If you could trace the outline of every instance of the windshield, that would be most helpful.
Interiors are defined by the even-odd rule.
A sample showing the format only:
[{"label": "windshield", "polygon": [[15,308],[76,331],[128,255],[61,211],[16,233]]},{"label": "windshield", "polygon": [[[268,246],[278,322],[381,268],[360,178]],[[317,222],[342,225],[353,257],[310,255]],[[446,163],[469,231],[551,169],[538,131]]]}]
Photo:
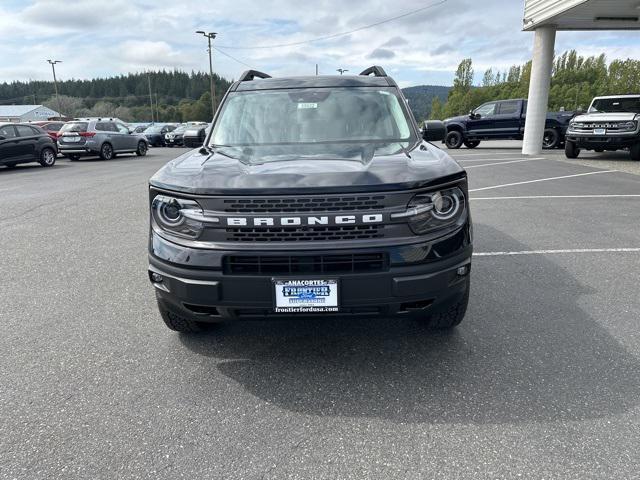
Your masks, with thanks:
[{"label": "windshield", "polygon": [[380,150],[386,145],[393,144],[391,151],[401,150],[416,140],[408,117],[394,88],[367,88],[304,89],[240,92],[234,93],[229,96],[215,126],[210,145],[234,150],[224,152],[235,156],[240,154],[249,160],[288,156],[302,157],[346,158],[361,154],[365,146],[375,145],[374,150]]},{"label": "windshield", "polygon": [[594,100],[589,110],[589,113],[640,113],[640,97],[626,98],[620,98],[598,99]]},{"label": "windshield", "polygon": [[157,126],[151,126],[144,130],[144,133],[161,133],[163,126],[159,126],[155,125]]}]

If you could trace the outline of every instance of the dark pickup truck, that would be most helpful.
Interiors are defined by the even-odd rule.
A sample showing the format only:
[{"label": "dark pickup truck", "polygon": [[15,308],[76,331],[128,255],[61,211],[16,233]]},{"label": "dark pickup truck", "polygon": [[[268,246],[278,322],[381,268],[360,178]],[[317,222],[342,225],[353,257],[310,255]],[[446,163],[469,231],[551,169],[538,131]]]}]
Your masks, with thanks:
[{"label": "dark pickup truck", "polygon": [[[445,120],[447,135],[444,142],[449,149],[457,149],[464,145],[468,148],[474,148],[478,146],[481,140],[523,140],[527,106],[527,99],[513,99],[488,102],[471,111],[468,115],[451,118]],[[547,116],[543,142],[543,147],[549,149],[562,147],[567,129],[570,121],[575,116],[575,112],[549,112]]]}]

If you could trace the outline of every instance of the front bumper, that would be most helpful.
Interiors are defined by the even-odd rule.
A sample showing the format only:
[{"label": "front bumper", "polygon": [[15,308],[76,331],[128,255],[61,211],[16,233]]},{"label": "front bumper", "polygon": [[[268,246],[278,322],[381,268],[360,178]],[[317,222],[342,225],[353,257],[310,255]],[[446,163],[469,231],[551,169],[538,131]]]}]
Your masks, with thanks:
[{"label": "front bumper", "polygon": [[[423,243],[365,250],[383,252],[390,260],[386,268],[380,271],[362,273],[258,274],[236,274],[226,272],[223,267],[225,257],[239,252],[184,249],[176,250],[174,245],[152,233],[149,258],[149,277],[156,290],[159,306],[176,314],[196,320],[214,322],[227,319],[304,316],[309,314],[274,314],[274,279],[339,279],[340,311],[336,314],[323,313],[311,315],[393,315],[404,314],[423,315],[428,311],[462,298],[468,287],[472,251],[470,225],[465,225],[461,230],[428,244]],[[436,245],[452,245],[453,251],[441,258],[424,256],[425,251],[438,251]],[[339,255],[340,251],[301,251],[289,254],[311,256],[329,253]],[[273,255],[273,252],[251,252],[251,255]],[[351,249],[352,253],[363,249]]]},{"label": "front bumper", "polygon": [[631,147],[640,141],[640,135],[634,133],[623,135],[624,134],[599,136],[578,134],[569,131],[566,136],[566,140],[576,144],[577,148],[588,149],[592,149],[617,150]]},{"label": "front bumper", "polygon": [[182,137],[171,137],[169,138],[165,138],[165,143],[168,145],[174,145],[179,146],[183,144],[183,140]]}]

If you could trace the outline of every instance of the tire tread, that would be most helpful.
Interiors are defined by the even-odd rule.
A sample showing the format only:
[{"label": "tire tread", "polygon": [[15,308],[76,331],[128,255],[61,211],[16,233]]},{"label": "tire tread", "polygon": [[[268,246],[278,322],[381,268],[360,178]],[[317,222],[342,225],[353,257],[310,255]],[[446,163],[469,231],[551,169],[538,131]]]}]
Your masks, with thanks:
[{"label": "tire tread", "polygon": [[197,322],[183,317],[160,307],[160,312],[163,320],[167,327],[172,330],[183,333],[197,333],[202,331],[202,327]]},{"label": "tire tread", "polygon": [[467,286],[463,297],[458,301],[447,306],[441,310],[432,313],[429,319],[429,328],[444,330],[445,329],[450,329],[460,324],[464,318],[467,310],[469,298],[469,284],[467,281]]}]

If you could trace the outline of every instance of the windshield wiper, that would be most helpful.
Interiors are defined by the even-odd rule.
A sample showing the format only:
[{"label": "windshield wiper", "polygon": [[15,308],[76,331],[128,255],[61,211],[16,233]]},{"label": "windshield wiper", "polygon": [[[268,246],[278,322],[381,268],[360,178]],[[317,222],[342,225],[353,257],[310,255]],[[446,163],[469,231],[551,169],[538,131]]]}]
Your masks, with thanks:
[{"label": "windshield wiper", "polygon": [[[231,159],[238,160],[238,158],[224,153],[217,147],[225,147],[234,148],[227,145],[203,145],[200,149],[200,153],[204,154],[208,152],[211,156],[217,154],[224,156]],[[206,161],[205,162],[209,160],[210,156]]]}]

